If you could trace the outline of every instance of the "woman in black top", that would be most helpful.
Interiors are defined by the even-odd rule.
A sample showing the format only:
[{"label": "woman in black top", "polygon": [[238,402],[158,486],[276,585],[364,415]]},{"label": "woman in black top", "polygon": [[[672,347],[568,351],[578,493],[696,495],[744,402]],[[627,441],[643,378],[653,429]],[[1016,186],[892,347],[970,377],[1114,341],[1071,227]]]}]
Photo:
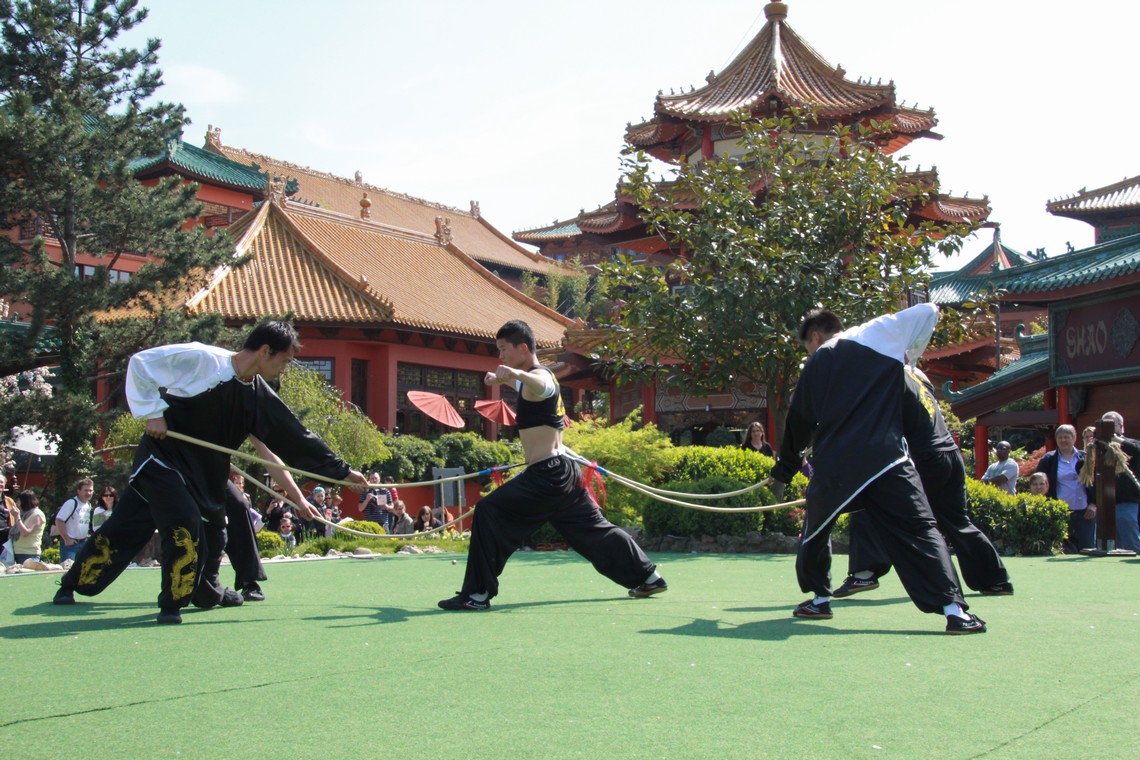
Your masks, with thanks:
[{"label": "woman in black top", "polygon": [[764,425],[760,421],[755,421],[749,425],[746,431],[744,442],[739,447],[744,450],[755,451],[770,457],[773,457],[773,450],[766,440],[766,433]]}]

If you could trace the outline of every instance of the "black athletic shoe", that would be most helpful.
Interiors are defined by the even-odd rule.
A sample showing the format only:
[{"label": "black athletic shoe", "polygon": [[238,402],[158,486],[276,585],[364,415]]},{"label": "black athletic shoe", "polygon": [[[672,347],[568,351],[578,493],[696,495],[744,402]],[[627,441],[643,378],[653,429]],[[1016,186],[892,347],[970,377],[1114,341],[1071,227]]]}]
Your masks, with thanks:
[{"label": "black athletic shoe", "polygon": [[643,583],[627,592],[629,596],[635,598],[644,598],[669,590],[666,582],[663,578],[659,578],[651,583]]},{"label": "black athletic shoe", "polygon": [[179,611],[174,611],[172,612],[162,612],[157,616],[156,621],[159,624],[174,625],[182,623],[182,617]]},{"label": "black athletic shoe", "polygon": [[456,611],[481,611],[488,610],[490,606],[489,600],[479,601],[473,599],[469,596],[458,591],[456,596],[452,598],[439,601],[438,606],[441,610]]},{"label": "black athletic shoe", "polygon": [[793,617],[807,619],[832,619],[833,615],[831,611],[829,602],[825,602],[817,604],[812,600],[807,600],[796,607],[793,611]]},{"label": "black athletic shoe", "polygon": [[266,600],[264,594],[260,587],[256,584],[249,584],[242,589],[241,596],[246,602],[258,602]]},{"label": "black athletic shoe", "polygon": [[60,605],[70,605],[75,603],[74,595],[72,590],[65,589],[61,587],[56,593],[53,599],[53,604]]},{"label": "black athletic shoe", "polygon": [[988,596],[1013,595],[1014,591],[1012,584],[1010,582],[1006,582],[986,587],[979,590],[980,594]]},{"label": "black athletic shoe", "polygon": [[975,615],[967,613],[970,619],[963,619],[955,615],[948,615],[947,620],[946,633],[953,635],[960,635],[986,632],[986,623]]},{"label": "black athletic shoe", "polygon": [[225,588],[219,604],[222,607],[232,607],[241,606],[245,600],[242,595],[230,588]]},{"label": "black athletic shoe", "polygon": [[861,579],[854,576],[848,576],[840,587],[832,592],[832,596],[836,598],[842,598],[850,596],[860,592],[873,590],[879,588],[880,584],[876,579]]}]

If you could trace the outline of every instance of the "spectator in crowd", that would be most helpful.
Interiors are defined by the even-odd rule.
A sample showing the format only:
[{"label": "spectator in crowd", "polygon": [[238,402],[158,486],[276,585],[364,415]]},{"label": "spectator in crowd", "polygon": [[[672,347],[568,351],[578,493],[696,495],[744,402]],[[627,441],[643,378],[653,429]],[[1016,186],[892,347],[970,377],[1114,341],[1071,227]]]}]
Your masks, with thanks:
[{"label": "spectator in crowd", "polygon": [[384,483],[384,489],[389,495],[388,505],[393,505],[395,501],[399,499],[398,490],[394,484],[394,478],[391,476],[386,476],[383,481]]},{"label": "spectator in crowd", "polygon": [[91,522],[91,532],[94,533],[111,515],[115,506],[118,502],[118,497],[117,490],[111,486],[106,486],[102,491],[98,501],[92,513]]},{"label": "spectator in crowd", "polygon": [[387,533],[391,532],[393,513],[389,510],[389,506],[393,500],[389,490],[381,487],[380,474],[373,471],[369,477],[368,489],[360,495],[360,506],[364,520],[380,525]]},{"label": "spectator in crowd", "polygon": [[1057,449],[1046,453],[1040,460],[1030,481],[1030,488],[1033,493],[1035,475],[1040,475],[1045,478],[1045,495],[1066,502],[1070,510],[1067,536],[1063,549],[1068,553],[1076,553],[1085,548],[1094,548],[1096,544],[1096,514],[1094,489],[1081,485],[1079,477],[1086,460],[1086,452],[1075,447],[1076,431],[1072,425],[1064,424],[1057,427],[1054,434]]},{"label": "spectator in crowd", "polygon": [[[324,514],[324,518],[335,525],[340,522],[342,516],[340,506],[343,502],[339,489],[333,489],[330,495],[326,500],[326,508]],[[329,539],[335,534],[336,530],[332,525],[324,525],[324,536]]]},{"label": "spectator in crowd", "polygon": [[[324,527],[317,519],[306,520],[299,515],[294,515],[294,522],[303,541],[307,537],[316,537],[324,534]],[[310,505],[321,516],[325,516],[328,505],[328,492],[321,486],[316,486],[312,491],[308,499]]]},{"label": "spectator in crowd", "polygon": [[442,525],[441,521],[433,517],[431,506],[424,505],[419,511],[417,517],[414,522],[413,526],[414,532],[422,532],[431,530],[439,527]]},{"label": "spectator in crowd", "polygon": [[290,515],[286,515],[280,522],[278,533],[284,541],[287,551],[292,551],[296,545],[296,537],[294,536],[292,519]]},{"label": "spectator in crowd", "polygon": [[1095,426],[1086,426],[1082,432],[1082,448],[1087,450],[1087,448],[1095,443]]},{"label": "spectator in crowd", "polygon": [[766,440],[766,433],[764,425],[758,421],[754,421],[748,427],[746,431],[744,440],[740,447],[742,450],[758,452],[770,457],[773,456],[773,450],[770,445]]},{"label": "spectator in crowd", "polygon": [[15,500],[8,496],[6,489],[7,485],[6,480],[6,475],[0,470],[0,546],[7,542],[12,524],[14,523],[18,515],[18,511]]},{"label": "spectator in crowd", "polygon": [[29,559],[40,560],[43,530],[47,518],[39,508],[39,500],[34,491],[26,490],[18,495],[18,516],[10,528],[13,538],[13,551],[16,564],[20,564]]},{"label": "spectator in crowd", "polygon": [[1017,462],[1010,457],[1011,445],[1006,441],[1000,441],[995,447],[996,461],[989,466],[981,479],[981,482],[996,486],[1011,494],[1015,494],[1017,481],[1019,472]]},{"label": "spectator in crowd", "polygon": [[1102,415],[1101,421],[1110,421],[1114,423],[1115,432],[1114,441],[1119,444],[1122,451],[1128,458],[1127,467],[1116,476],[1116,548],[1140,553],[1140,441],[1124,437],[1124,419],[1118,412],[1110,411]]},{"label": "spectator in crowd", "polygon": [[272,487],[274,493],[273,497],[267,500],[263,511],[265,529],[271,532],[279,532],[281,522],[287,515],[291,520],[292,515],[291,510],[285,503],[283,498],[284,494],[280,486],[274,484]]},{"label": "spectator in crowd", "polygon": [[82,549],[91,531],[92,499],[94,492],[94,483],[89,477],[78,481],[75,486],[75,495],[64,502],[56,512],[55,525],[60,537],[60,562],[74,559]]},{"label": "spectator in crowd", "polygon": [[403,500],[397,499],[394,503],[393,507],[395,519],[391,532],[393,534],[409,534],[414,532],[414,521],[406,512],[406,506]]},{"label": "spectator in crowd", "polygon": [[1048,496],[1050,482],[1048,476],[1042,472],[1033,472],[1028,479],[1028,486],[1030,495],[1044,496]]}]

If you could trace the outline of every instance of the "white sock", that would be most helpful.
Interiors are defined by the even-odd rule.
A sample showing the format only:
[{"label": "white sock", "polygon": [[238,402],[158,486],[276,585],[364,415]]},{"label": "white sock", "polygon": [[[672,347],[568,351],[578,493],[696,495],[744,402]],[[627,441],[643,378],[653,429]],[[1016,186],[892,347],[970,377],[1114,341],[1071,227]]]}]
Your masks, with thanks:
[{"label": "white sock", "polygon": [[488,597],[488,592],[483,592],[481,593],[474,593],[469,595],[470,599],[477,602],[483,602],[487,601]]},{"label": "white sock", "polygon": [[818,606],[822,604],[829,604],[831,597],[820,596],[816,596],[813,601],[814,605]]},{"label": "white sock", "polygon": [[861,580],[869,580],[873,579],[874,575],[873,571],[866,570],[864,571],[860,571],[853,574],[853,578],[854,577]]},{"label": "white sock", "polygon": [[660,580],[662,576],[655,570],[643,583],[646,584],[650,584]]},{"label": "white sock", "polygon": [[970,618],[969,614],[957,603],[952,602],[944,606],[944,615],[948,616],[954,616],[964,620],[969,620]]}]

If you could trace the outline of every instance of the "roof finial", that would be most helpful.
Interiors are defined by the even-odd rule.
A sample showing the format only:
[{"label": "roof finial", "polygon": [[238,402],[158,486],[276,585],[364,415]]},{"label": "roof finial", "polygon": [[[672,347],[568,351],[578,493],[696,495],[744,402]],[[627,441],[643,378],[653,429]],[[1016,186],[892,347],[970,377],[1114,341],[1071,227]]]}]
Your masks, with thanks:
[{"label": "roof finial", "polygon": [[479,219],[481,214],[479,201],[474,200],[470,200],[470,211],[472,218]]},{"label": "roof finial", "polygon": [[364,192],[359,204],[361,209],[360,216],[362,220],[370,220],[370,209],[372,202],[368,197],[368,193]]},{"label": "roof finial", "polygon": [[764,8],[764,12],[769,22],[777,22],[782,21],[786,18],[788,10],[787,3],[781,2],[769,2]]}]

